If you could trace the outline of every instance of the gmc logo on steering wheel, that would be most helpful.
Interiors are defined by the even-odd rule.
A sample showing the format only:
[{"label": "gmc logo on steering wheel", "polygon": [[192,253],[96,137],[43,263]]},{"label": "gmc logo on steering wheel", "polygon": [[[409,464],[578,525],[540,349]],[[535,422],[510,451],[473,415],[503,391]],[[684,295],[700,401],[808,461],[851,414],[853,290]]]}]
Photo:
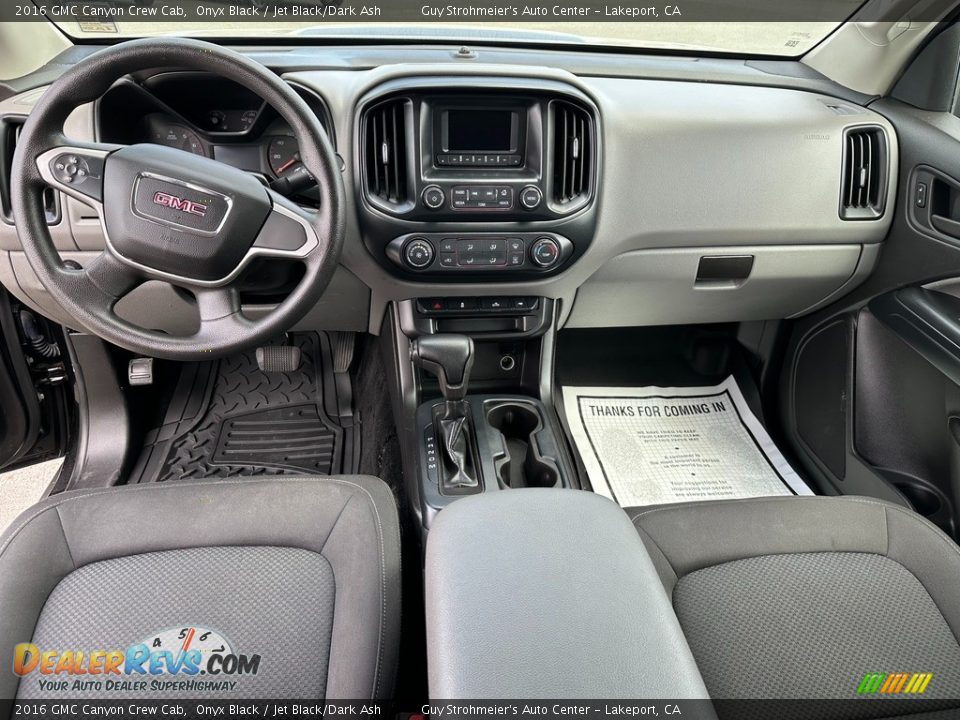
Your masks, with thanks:
[{"label": "gmc logo on steering wheel", "polygon": [[202,217],[206,215],[207,209],[205,205],[183,198],[178,197],[158,190],[153,197],[154,204],[166,207]]}]

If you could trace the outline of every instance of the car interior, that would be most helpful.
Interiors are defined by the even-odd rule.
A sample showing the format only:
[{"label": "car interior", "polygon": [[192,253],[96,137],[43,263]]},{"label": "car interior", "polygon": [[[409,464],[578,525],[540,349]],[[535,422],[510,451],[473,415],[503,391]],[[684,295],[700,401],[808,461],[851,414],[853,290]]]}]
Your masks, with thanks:
[{"label": "car interior", "polygon": [[[687,717],[949,718],[960,712],[960,31],[953,1],[868,0],[855,15],[799,42],[791,29],[780,52],[677,44],[600,44],[523,26],[324,29],[256,35],[208,25],[203,32],[72,32],[49,19],[0,25],[0,212],[0,504],[14,508],[13,476],[54,460],[60,463],[0,532],[0,697],[12,700],[186,697],[388,701],[414,714],[431,701],[498,698],[694,700]],[[190,656],[196,675],[170,668],[171,658]]]}]

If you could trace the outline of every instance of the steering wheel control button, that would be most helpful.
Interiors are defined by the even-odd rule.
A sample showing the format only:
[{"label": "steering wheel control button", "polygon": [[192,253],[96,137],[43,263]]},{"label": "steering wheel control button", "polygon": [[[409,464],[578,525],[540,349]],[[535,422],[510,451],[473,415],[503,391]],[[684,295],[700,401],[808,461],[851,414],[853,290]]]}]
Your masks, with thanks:
[{"label": "steering wheel control button", "polygon": [[432,185],[425,188],[422,194],[423,202],[428,208],[436,210],[442,207],[445,202],[445,196],[443,190],[438,186]]},{"label": "steering wheel control button", "polygon": [[537,265],[542,268],[547,268],[551,267],[557,263],[560,257],[560,247],[557,241],[552,238],[546,237],[541,237],[534,242],[531,248],[530,253],[531,260]]},{"label": "steering wheel control button", "polygon": [[429,242],[422,238],[415,238],[408,243],[404,250],[404,256],[407,263],[410,267],[420,270],[425,268],[432,264],[435,254],[433,247]]},{"label": "steering wheel control button", "polygon": [[528,210],[536,209],[542,201],[542,193],[538,186],[525,186],[520,194],[520,202],[523,207]]},{"label": "steering wheel control button", "polygon": [[103,157],[86,157],[78,153],[66,152],[56,155],[50,162],[50,170],[54,178],[65,185],[71,186],[78,192],[98,201],[102,200],[102,185]]}]

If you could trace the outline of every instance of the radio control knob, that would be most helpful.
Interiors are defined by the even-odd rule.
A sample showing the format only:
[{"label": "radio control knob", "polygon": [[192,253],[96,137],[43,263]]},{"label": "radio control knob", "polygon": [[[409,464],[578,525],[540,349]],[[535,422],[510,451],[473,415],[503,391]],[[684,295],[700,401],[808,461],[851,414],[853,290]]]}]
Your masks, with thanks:
[{"label": "radio control knob", "polygon": [[409,266],[415,269],[423,269],[432,264],[435,254],[433,247],[429,242],[422,238],[414,238],[404,247],[404,259]]},{"label": "radio control knob", "polygon": [[444,205],[445,199],[445,195],[442,189],[438,186],[434,185],[430,185],[425,188],[422,194],[422,198],[425,205],[431,209],[439,209]]},{"label": "radio control knob", "polygon": [[531,185],[523,188],[520,194],[520,202],[523,207],[529,210],[532,210],[538,207],[542,201],[542,193],[539,187]]},{"label": "radio control knob", "polygon": [[541,237],[534,242],[530,249],[530,256],[533,263],[543,268],[549,268],[556,264],[560,259],[561,249],[559,243],[551,237]]}]

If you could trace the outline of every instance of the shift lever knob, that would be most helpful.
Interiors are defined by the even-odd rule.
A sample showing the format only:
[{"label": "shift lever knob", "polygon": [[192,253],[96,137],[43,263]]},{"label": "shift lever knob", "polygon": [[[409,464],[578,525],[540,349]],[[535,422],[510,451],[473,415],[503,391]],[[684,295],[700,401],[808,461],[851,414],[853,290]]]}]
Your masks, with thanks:
[{"label": "shift lever knob", "polygon": [[454,334],[425,335],[412,341],[410,349],[411,360],[416,365],[437,376],[444,399],[448,401],[458,401],[463,399],[467,394],[470,373],[474,358],[474,342],[469,336]]}]

